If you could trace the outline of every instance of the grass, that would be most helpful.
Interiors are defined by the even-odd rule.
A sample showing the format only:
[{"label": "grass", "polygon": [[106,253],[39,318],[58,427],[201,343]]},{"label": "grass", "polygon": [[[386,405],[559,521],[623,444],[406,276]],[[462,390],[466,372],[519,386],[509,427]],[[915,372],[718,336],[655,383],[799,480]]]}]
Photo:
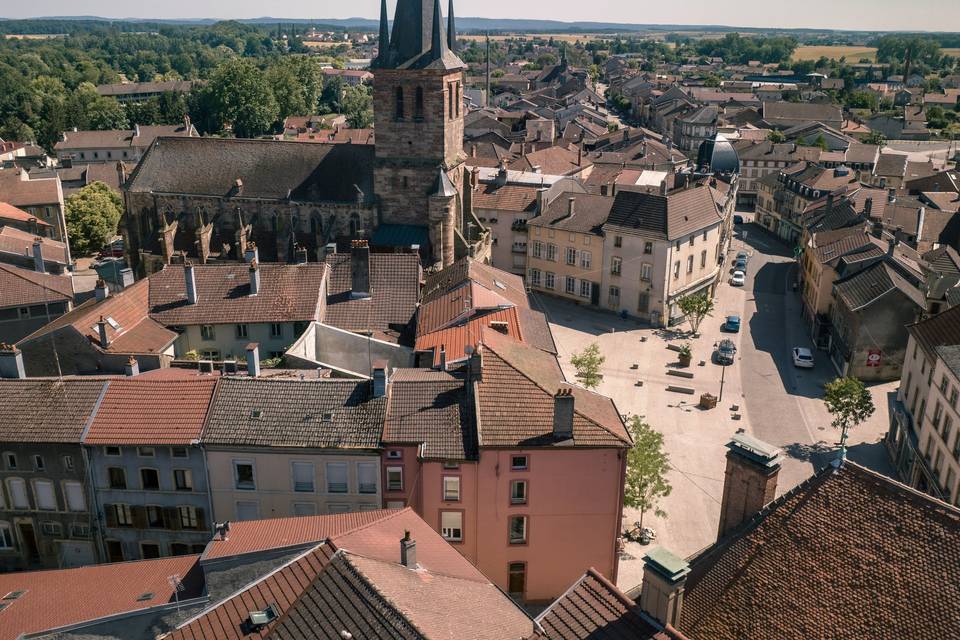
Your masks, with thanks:
[{"label": "grass", "polygon": [[839,45],[813,45],[811,46],[799,46],[794,52],[792,59],[796,61],[812,60],[815,61],[822,57],[839,60],[841,57],[845,57],[848,63],[858,63],[860,59],[865,58],[871,61],[875,60],[877,49],[874,47]]},{"label": "grass", "polygon": [[[586,33],[568,34],[552,34],[546,33],[538,34],[500,34],[490,35],[491,41],[504,41],[509,39],[522,40],[528,40],[537,38],[547,40],[551,38],[558,42],[566,42],[572,44],[578,41],[584,43],[598,39],[609,39],[613,37],[611,34],[592,34]],[[458,39],[465,40],[484,41],[486,36],[482,34],[470,34],[468,35],[458,35]]]}]

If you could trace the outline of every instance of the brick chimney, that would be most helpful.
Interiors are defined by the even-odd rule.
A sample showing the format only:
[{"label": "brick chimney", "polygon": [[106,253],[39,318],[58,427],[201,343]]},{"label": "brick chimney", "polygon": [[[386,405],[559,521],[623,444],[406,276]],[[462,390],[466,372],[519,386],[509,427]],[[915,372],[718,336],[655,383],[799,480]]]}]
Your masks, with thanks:
[{"label": "brick chimney", "polygon": [[736,433],[727,445],[728,451],[718,534],[718,538],[722,538],[759,512],[764,506],[773,500],[776,494],[777,482],[782,455],[779,449],[744,433]]},{"label": "brick chimney", "polygon": [[416,541],[411,536],[409,530],[405,530],[404,535],[400,542],[400,563],[404,566],[410,569],[417,569],[416,546]]},{"label": "brick chimney", "polygon": [[125,365],[124,370],[125,375],[129,377],[134,377],[140,374],[138,362],[135,357],[131,356],[130,357]]},{"label": "brick chimney", "polygon": [[353,240],[351,243],[351,298],[370,298],[370,293],[369,258],[370,254],[368,242],[365,240]]},{"label": "brick chimney", "polygon": [[644,565],[643,578],[639,603],[641,610],[664,625],[677,626],[681,617],[686,578],[690,571],[689,564],[662,547],[658,547],[653,549],[644,556]]},{"label": "brick chimney", "polygon": [[440,371],[447,371],[447,356],[444,344],[441,344],[439,352],[439,367]]},{"label": "brick chimney", "polygon": [[257,296],[260,288],[260,270],[258,262],[255,260],[250,263],[249,270],[249,296]]},{"label": "brick chimney", "polygon": [[4,343],[0,343],[0,378],[15,379],[22,379],[26,377],[21,351],[15,345]]},{"label": "brick chimney", "polygon": [[198,296],[196,284],[194,265],[190,261],[186,261],[183,268],[184,274],[186,295],[188,304],[196,304],[198,301]]},{"label": "brick chimney", "polygon": [[35,271],[41,273],[45,273],[45,268],[42,249],[42,239],[39,237],[35,237],[33,244],[33,254]]},{"label": "brick chimney", "polygon": [[109,296],[109,288],[104,279],[101,278],[96,281],[94,292],[96,301],[99,302],[105,299]]},{"label": "brick chimney", "polygon": [[259,344],[254,342],[251,342],[246,347],[246,359],[248,374],[249,376],[254,378],[259,377],[260,373]]},{"label": "brick chimney", "polygon": [[567,440],[573,438],[574,404],[574,398],[571,388],[559,388],[554,397],[553,432],[554,438],[560,440]]},{"label": "brick chimney", "polygon": [[865,217],[870,218],[872,214],[873,198],[871,197],[866,197],[864,204],[864,209],[863,209]]},{"label": "brick chimney", "polygon": [[373,363],[372,375],[373,387],[373,396],[377,398],[386,396],[389,379],[389,367],[387,361],[383,360],[378,360]]},{"label": "brick chimney", "polygon": [[100,317],[97,323],[100,344],[101,348],[106,349],[110,346],[110,342],[107,331],[107,323],[103,316]]}]

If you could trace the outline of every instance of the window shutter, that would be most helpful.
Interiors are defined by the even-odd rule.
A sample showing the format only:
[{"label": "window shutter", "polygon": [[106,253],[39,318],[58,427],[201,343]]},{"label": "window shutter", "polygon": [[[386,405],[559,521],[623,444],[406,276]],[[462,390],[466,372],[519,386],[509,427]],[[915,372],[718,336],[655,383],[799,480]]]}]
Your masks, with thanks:
[{"label": "window shutter", "polygon": [[107,504],[104,509],[105,513],[106,527],[111,528],[115,528],[117,525],[117,521],[116,506],[112,504]]},{"label": "window shutter", "polygon": [[147,518],[146,507],[139,505],[133,505],[131,508],[131,515],[134,528],[141,529],[148,529],[148,522]]},{"label": "window shutter", "polygon": [[164,510],[166,524],[168,529],[174,530],[178,530],[182,529],[179,511],[178,507],[165,507]]},{"label": "window shutter", "polygon": [[204,510],[200,507],[196,508],[197,528],[198,530],[202,531],[207,529],[207,527],[204,516]]}]

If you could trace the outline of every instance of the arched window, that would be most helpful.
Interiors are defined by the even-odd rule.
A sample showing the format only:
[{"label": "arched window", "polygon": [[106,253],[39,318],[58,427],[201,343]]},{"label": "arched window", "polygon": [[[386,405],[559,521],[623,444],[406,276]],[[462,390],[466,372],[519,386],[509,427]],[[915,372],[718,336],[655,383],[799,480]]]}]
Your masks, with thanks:
[{"label": "arched window", "polygon": [[448,83],[448,108],[449,118],[453,119],[454,115],[454,94],[455,92],[454,83],[450,82],[452,83]]},{"label": "arched window", "polygon": [[424,117],[424,99],[423,88],[418,86],[415,93],[415,118],[421,121]]},{"label": "arched window", "polygon": [[397,120],[402,120],[404,117],[404,102],[403,87],[396,87],[396,97],[395,116]]},{"label": "arched window", "polygon": [[455,98],[456,102],[456,116],[459,117],[461,109],[461,104],[463,100],[461,83],[458,81],[456,84],[456,94]]}]

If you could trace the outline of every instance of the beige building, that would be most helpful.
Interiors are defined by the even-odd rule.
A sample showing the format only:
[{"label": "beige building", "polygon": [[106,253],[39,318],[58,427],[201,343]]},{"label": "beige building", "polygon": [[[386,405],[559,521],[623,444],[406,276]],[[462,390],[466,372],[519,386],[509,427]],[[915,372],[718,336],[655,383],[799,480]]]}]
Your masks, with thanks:
[{"label": "beige building", "polygon": [[955,307],[908,327],[910,335],[901,380],[886,442],[900,478],[910,486],[960,507],[960,378],[960,308]]},{"label": "beige building", "polygon": [[211,500],[216,521],[300,516],[380,509],[382,496],[379,456],[379,440],[385,413],[386,370],[381,368],[372,381],[263,379],[244,377],[224,377],[218,386],[202,441],[207,455]]},{"label": "beige building", "polygon": [[772,173],[776,173],[794,163],[806,160],[817,162],[823,152],[817,147],[804,147],[791,142],[775,143],[768,140],[761,141],[745,139],[734,144],[741,162],[741,182],[738,194],[743,205],[751,206],[756,203],[759,180]]}]

